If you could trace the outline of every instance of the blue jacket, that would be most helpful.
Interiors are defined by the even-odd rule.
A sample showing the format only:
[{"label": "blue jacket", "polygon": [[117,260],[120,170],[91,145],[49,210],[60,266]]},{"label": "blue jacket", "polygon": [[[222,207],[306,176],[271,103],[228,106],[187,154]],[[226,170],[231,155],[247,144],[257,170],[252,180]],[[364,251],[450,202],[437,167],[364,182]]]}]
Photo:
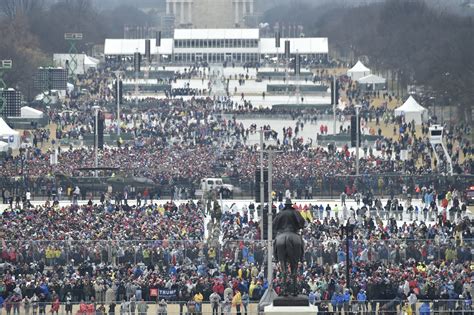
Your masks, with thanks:
[{"label": "blue jacket", "polygon": [[359,293],[357,295],[357,299],[359,302],[363,302],[367,301],[367,297],[365,293],[366,292],[359,291]]},{"label": "blue jacket", "polygon": [[422,304],[419,309],[419,314],[422,315],[430,315],[430,308],[429,304],[425,302],[425,303]]},{"label": "blue jacket", "polygon": [[343,295],[343,299],[344,303],[349,303],[350,299],[351,296],[349,292],[347,292]]},{"label": "blue jacket", "polygon": [[334,292],[332,297],[331,299],[331,303],[333,306],[342,305],[344,302],[344,296],[342,294]]}]

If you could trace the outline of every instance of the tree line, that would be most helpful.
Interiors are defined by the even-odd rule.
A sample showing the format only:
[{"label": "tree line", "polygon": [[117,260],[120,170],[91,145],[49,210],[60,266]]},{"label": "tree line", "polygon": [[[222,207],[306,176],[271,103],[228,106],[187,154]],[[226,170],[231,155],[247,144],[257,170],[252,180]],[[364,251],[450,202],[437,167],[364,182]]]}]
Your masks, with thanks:
[{"label": "tree line", "polygon": [[83,33],[83,40],[78,42],[76,46],[79,52],[88,52],[94,44],[103,44],[106,37],[123,38],[123,29],[125,24],[142,25],[151,25],[157,22],[152,17],[132,6],[123,5],[105,10],[98,10],[93,4],[91,0],[60,0],[50,5],[46,5],[44,0],[0,0],[0,52],[0,59],[13,59],[13,69],[5,74],[5,81],[9,86],[20,89],[27,99],[32,99],[37,92],[33,88],[33,76],[38,66],[52,65],[52,53],[68,53],[69,45],[64,39],[64,33],[71,32],[78,32]]},{"label": "tree line", "polygon": [[388,72],[392,73],[404,88],[410,85],[419,85],[427,87],[440,106],[447,105],[457,106],[459,118],[471,120],[474,100],[474,60],[472,53],[474,49],[474,16],[462,16],[430,7],[424,0],[388,0],[384,2],[353,7],[327,3],[323,6],[312,6],[308,4],[275,8],[267,13],[263,18],[271,24],[275,22],[292,23],[297,16],[297,22],[304,25],[306,36],[328,36],[331,50],[343,56],[353,56],[352,61],[365,56],[371,68],[383,73]]}]

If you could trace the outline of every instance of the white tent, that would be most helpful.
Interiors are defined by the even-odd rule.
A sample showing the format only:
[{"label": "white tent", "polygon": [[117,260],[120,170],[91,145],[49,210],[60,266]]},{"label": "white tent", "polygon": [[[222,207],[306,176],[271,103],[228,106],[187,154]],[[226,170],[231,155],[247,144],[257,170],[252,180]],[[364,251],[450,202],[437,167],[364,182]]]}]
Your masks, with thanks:
[{"label": "white tent", "polygon": [[71,83],[67,82],[67,89],[68,93],[70,93],[74,91],[74,85]]},{"label": "white tent", "polygon": [[16,131],[9,127],[7,123],[1,118],[0,119],[0,141],[6,142],[11,149],[18,149],[20,146],[20,133]]},{"label": "white tent", "polygon": [[84,60],[84,68],[86,72],[89,68],[96,68],[100,61],[98,59],[85,55]]},{"label": "white tent", "polygon": [[395,109],[395,116],[405,116],[405,120],[407,123],[414,120],[416,124],[420,124],[423,122],[427,121],[428,117],[428,110],[420,105],[411,95],[403,105]]},{"label": "white tent", "polygon": [[353,79],[351,80],[357,80],[364,77],[369,76],[367,75],[371,74],[371,70],[364,65],[363,65],[361,61],[358,61],[352,68],[347,71],[347,75]]},{"label": "white tent", "polygon": [[1,141],[0,142],[0,152],[7,152],[8,150],[8,143]]},{"label": "white tent", "polygon": [[32,108],[28,106],[23,106],[25,107],[21,107],[21,117],[24,118],[41,118],[44,116],[43,112],[40,111],[36,109]]}]

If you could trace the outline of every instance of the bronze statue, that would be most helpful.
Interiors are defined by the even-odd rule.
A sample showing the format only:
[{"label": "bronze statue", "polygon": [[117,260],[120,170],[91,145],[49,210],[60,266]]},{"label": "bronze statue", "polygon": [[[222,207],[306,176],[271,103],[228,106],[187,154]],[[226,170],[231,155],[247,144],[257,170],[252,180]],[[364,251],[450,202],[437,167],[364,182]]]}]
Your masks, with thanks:
[{"label": "bronze statue", "polygon": [[[303,218],[292,206],[291,200],[287,199],[285,203],[285,207],[278,213],[272,223],[274,235],[274,252],[273,254],[280,264],[283,275],[283,281],[284,285],[283,290],[284,295],[288,295],[290,293],[295,296],[298,295],[296,281],[297,275],[298,263],[303,261],[304,247],[302,237],[298,233],[303,227],[304,229],[305,222]],[[290,283],[288,283],[288,264],[291,271]]]}]

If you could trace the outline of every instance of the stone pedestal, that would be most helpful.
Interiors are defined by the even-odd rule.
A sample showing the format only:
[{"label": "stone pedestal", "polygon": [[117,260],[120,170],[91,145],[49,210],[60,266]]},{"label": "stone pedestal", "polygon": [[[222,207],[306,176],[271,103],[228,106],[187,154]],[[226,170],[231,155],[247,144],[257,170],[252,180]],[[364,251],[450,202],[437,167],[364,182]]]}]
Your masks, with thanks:
[{"label": "stone pedestal", "polygon": [[317,306],[309,305],[308,297],[303,295],[298,296],[278,297],[274,300],[272,304],[264,308],[264,314],[285,314],[290,315],[294,313],[301,315],[311,314],[312,315],[317,314],[318,310]]},{"label": "stone pedestal", "polygon": [[318,307],[314,306],[315,305],[307,306],[280,306],[268,305],[270,306],[266,306],[264,310],[264,314],[286,315],[296,314],[301,315],[314,315],[318,313]]}]

